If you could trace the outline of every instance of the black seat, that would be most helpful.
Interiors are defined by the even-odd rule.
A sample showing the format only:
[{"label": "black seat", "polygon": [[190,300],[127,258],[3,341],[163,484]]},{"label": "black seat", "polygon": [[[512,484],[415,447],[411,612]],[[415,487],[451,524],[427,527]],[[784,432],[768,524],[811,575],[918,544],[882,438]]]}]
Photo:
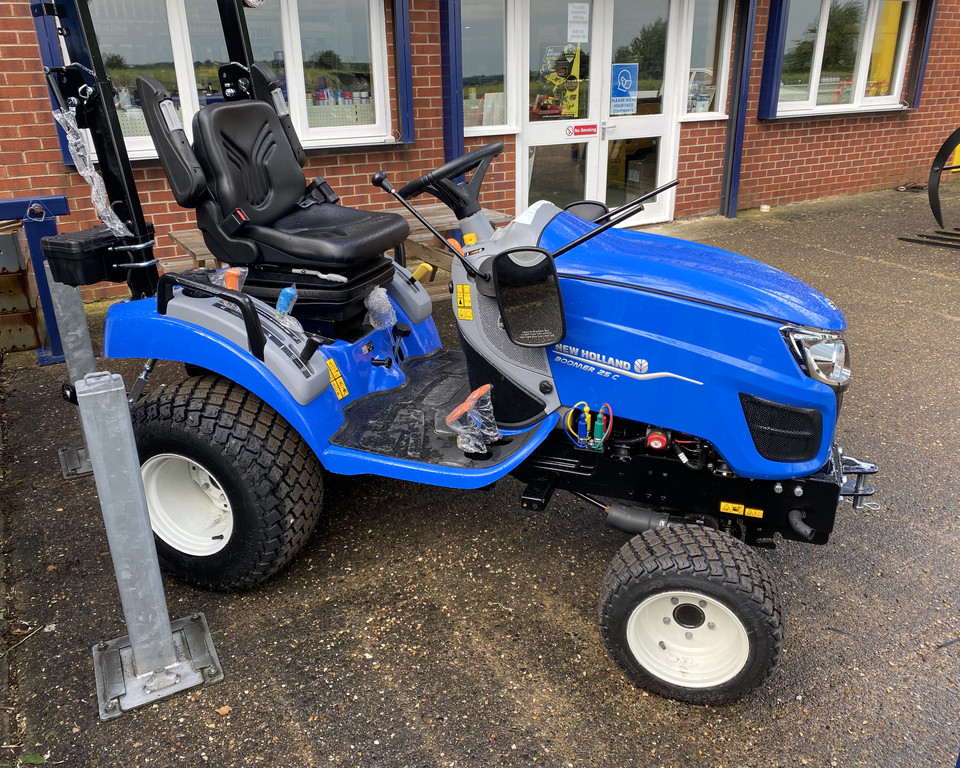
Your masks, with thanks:
[{"label": "black seat", "polygon": [[363,300],[375,287],[391,283],[394,263],[384,253],[399,246],[410,232],[406,220],[393,213],[364,211],[335,204],[339,200],[321,178],[308,187],[302,169],[304,154],[289,119],[275,75],[261,62],[251,68],[252,78],[262,98],[218,103],[204,108],[193,118],[194,145],[188,143],[169,93],[158,81],[145,77],[138,78],[138,90],[144,116],[178,204],[197,210],[197,223],[212,254],[222,262],[250,269],[244,291],[272,301],[283,287],[295,282],[302,297],[293,312],[303,320],[343,321],[364,311]]},{"label": "black seat", "polygon": [[399,245],[409,233],[409,226],[401,216],[392,213],[361,211],[305,196],[306,182],[302,170],[282,128],[276,111],[266,102],[248,100],[214,104],[198,112],[194,120],[194,148],[204,172],[211,195],[216,202],[223,221],[240,209],[247,220],[233,236],[257,243],[261,262],[282,266],[335,270],[358,265]]}]

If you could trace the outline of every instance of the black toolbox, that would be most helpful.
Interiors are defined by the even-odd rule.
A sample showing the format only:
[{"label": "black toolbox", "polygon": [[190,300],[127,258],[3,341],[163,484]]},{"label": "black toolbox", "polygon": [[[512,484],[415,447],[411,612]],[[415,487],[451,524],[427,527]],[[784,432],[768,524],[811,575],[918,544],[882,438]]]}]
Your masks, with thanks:
[{"label": "black toolbox", "polygon": [[[105,224],[88,229],[41,238],[41,249],[49,264],[53,278],[63,284],[73,286],[89,285],[103,281],[125,282],[129,271],[123,265],[131,263],[138,252],[119,249],[134,239],[115,236]],[[154,234],[154,226],[147,222],[147,235],[152,241]]]}]

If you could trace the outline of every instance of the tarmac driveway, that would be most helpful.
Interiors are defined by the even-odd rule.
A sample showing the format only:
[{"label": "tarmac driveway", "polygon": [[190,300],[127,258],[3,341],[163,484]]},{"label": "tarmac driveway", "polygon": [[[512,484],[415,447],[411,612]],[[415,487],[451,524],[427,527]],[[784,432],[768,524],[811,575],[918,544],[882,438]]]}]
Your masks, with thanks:
[{"label": "tarmac driveway", "polygon": [[[714,218],[670,224],[661,231],[739,251],[792,272],[823,291],[847,313],[855,379],[844,403],[838,438],[849,454],[879,463],[877,507],[857,512],[844,505],[832,540],[824,547],[788,543],[761,555],[781,586],[787,636],[781,665],[759,690],[733,706],[693,707],[642,693],[624,678],[602,648],[595,621],[602,572],[627,535],[605,527],[597,510],[562,492],[542,514],[519,508],[520,483],[508,478],[487,491],[460,492],[367,477],[326,479],[324,519],[295,564],[261,589],[243,594],[210,594],[165,581],[171,619],[204,611],[226,674],[224,683],[168,699],[109,722],[98,720],[91,646],[126,634],[93,480],[62,480],[56,449],[80,443],[75,411],[58,397],[65,366],[37,367],[31,355],[10,356],[0,370],[2,426],[3,625],[7,728],[0,755],[69,766],[201,765],[526,766],[955,766],[960,748],[960,487],[956,454],[960,439],[960,268],[957,251],[899,242],[896,235],[934,229],[925,196],[889,191],[746,213],[734,221]],[[960,185],[944,184],[947,222],[960,223]],[[138,366],[100,361],[130,384]],[[438,306],[445,336],[451,335],[450,312]],[[158,370],[157,382],[179,374],[173,368]]]}]

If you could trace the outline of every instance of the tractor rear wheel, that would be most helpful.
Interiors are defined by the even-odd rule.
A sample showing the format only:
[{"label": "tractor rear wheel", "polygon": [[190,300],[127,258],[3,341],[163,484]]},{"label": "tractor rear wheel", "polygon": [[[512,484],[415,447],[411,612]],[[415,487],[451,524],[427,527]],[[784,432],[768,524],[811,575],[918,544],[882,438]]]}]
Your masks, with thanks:
[{"label": "tractor rear wheel", "polygon": [[239,385],[214,375],[189,378],[137,402],[132,415],[147,502],[161,567],[180,580],[207,589],[226,590],[252,587],[267,579],[289,563],[309,537],[318,519],[322,498],[322,474],[320,464],[305,442],[273,408]]}]

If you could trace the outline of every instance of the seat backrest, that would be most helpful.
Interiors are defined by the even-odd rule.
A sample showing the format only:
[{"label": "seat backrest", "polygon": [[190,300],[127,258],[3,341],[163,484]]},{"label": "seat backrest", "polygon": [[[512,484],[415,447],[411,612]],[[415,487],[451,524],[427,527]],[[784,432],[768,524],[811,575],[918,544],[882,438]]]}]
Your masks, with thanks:
[{"label": "seat backrest", "polygon": [[295,207],[304,196],[306,181],[295,153],[288,140],[275,110],[266,103],[254,99],[209,105],[196,114],[193,125],[194,149],[204,172],[210,193],[219,206],[224,218],[238,209],[243,211],[250,223],[268,226]]}]

